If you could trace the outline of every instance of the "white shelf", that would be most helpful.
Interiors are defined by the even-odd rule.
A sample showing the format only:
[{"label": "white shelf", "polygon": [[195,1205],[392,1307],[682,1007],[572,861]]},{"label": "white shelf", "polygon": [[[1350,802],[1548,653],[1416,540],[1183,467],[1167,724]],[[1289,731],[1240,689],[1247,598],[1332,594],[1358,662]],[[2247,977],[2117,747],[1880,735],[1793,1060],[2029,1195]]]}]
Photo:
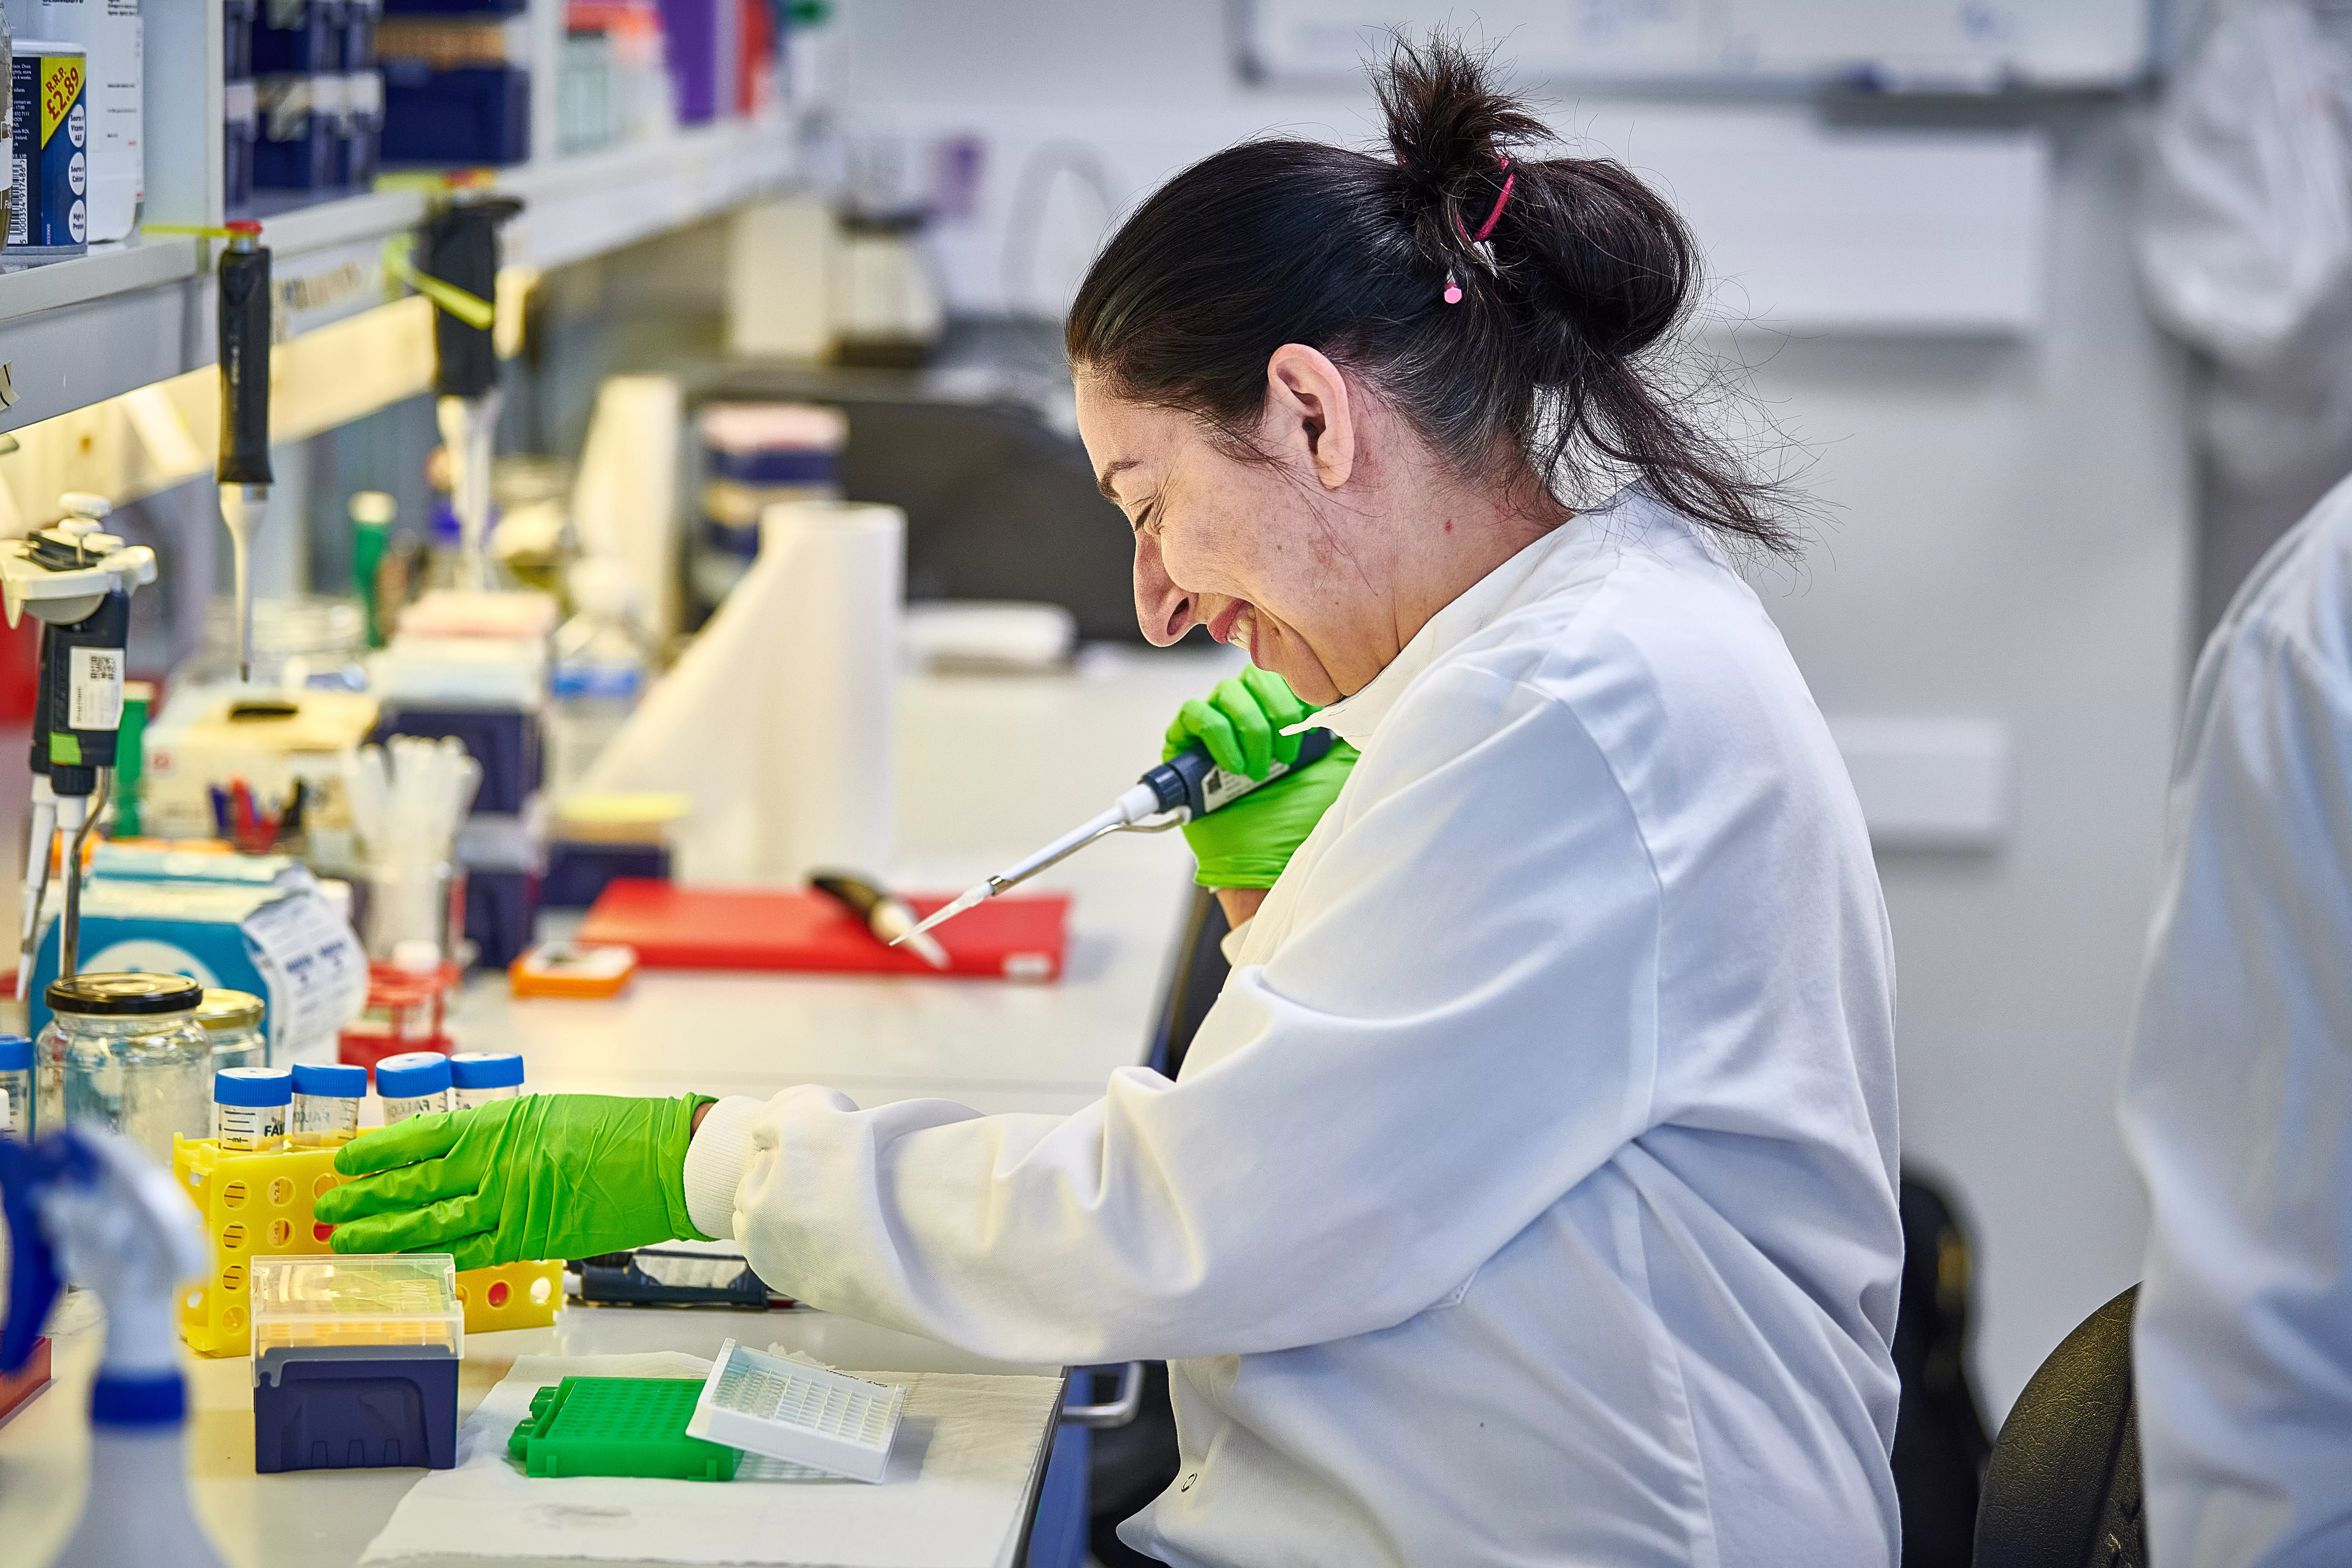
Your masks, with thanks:
[{"label": "white shelf", "polygon": [[[0,430],[14,430],[212,363],[215,356],[207,245],[188,237],[158,237],[93,248],[88,257],[0,272],[0,363],[9,364],[19,401],[0,415]],[[697,127],[655,142],[519,166],[499,175],[496,186],[527,204],[505,237],[507,264],[542,271],[588,258],[711,217],[786,183],[793,171],[793,130],[787,117],[772,115]],[[373,309],[402,290],[385,286],[379,252],[385,237],[416,227],[426,217],[427,198],[415,191],[377,191],[260,214],[287,331],[297,336]]]},{"label": "white shelf", "polygon": [[772,114],[755,120],[729,121],[677,132],[661,141],[528,165],[500,175],[497,188],[522,198],[525,210],[507,230],[506,262],[546,270],[605,253],[717,215],[784,184],[793,173],[793,131],[786,117]]}]

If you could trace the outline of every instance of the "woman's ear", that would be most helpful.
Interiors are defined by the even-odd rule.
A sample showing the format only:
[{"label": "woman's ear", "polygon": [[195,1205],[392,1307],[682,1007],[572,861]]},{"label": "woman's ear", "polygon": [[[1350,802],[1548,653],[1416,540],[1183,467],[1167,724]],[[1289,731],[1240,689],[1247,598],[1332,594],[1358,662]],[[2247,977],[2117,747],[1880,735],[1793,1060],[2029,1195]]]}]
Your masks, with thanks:
[{"label": "woman's ear", "polygon": [[1309,467],[1324,489],[1337,489],[1349,480],[1356,462],[1356,413],[1344,375],[1326,355],[1311,347],[1292,343],[1278,347],[1269,358],[1265,437],[1276,449],[1295,453]]}]

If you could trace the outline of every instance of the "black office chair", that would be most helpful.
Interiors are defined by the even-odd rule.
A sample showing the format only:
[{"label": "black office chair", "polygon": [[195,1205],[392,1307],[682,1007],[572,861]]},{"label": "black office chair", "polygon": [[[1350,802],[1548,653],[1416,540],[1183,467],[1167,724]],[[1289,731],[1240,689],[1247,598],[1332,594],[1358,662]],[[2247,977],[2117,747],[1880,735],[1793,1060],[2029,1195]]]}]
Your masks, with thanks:
[{"label": "black office chair", "polygon": [[[1103,1568],[1147,1568],[1155,1562],[1131,1550],[1116,1537],[1116,1526],[1139,1510],[1176,1479],[1181,1464],[1164,1363],[1148,1363],[1141,1405],[1136,1418],[1127,1426],[1093,1434],[1089,1472],[1090,1552]],[[1153,1026],[1148,1064],[1171,1079],[1176,1076],[1202,1018],[1216,999],[1229,971],[1220,945],[1230,928],[1221,905],[1209,889],[1196,889],[1172,951],[1168,981]]]},{"label": "black office chair", "polygon": [[2067,1336],[2039,1369],[2015,1404],[1993,1447],[1977,1522],[1974,1568],[2146,1568],[2139,1458],[2134,1405],[2131,1339],[2137,1285],[2102,1307]]},{"label": "black office chair", "polygon": [[1972,1299],[1972,1249],[1953,1201],[1925,1173],[1906,1168],[1901,1173],[1899,1200],[1905,1254],[1893,1356],[1902,1389],[1891,1463],[1902,1513],[1903,1568],[1970,1568],[1982,1476],[1990,1444],[1967,1364]]}]

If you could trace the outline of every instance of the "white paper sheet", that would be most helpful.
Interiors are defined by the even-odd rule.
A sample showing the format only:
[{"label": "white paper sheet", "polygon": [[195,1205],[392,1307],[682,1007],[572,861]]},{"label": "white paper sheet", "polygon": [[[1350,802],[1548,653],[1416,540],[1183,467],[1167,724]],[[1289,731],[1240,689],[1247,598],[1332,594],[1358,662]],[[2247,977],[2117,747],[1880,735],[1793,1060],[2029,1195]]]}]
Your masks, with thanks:
[{"label": "white paper sheet", "polygon": [[359,1016],[364,1007],[369,978],[365,954],[350,925],[318,891],[299,891],[263,905],[247,917],[242,926],[257,965],[268,984],[272,1060],[310,1059],[319,1043],[332,1043],[337,1032]]},{"label": "white paper sheet", "polygon": [[508,1438],[537,1390],[570,1375],[704,1377],[710,1363],[682,1353],[521,1359],[460,1428],[454,1470],[429,1473],[410,1491],[361,1559],[362,1568],[424,1568],[436,1564],[504,1561],[760,1565],[763,1568],[991,1568],[1020,1529],[1026,1483],[1053,1417],[1060,1381],[1054,1378],[938,1373],[861,1373],[908,1387],[907,1403],[887,1479],[880,1484],[783,1478],[718,1483],[597,1478],[529,1479],[506,1455]]}]

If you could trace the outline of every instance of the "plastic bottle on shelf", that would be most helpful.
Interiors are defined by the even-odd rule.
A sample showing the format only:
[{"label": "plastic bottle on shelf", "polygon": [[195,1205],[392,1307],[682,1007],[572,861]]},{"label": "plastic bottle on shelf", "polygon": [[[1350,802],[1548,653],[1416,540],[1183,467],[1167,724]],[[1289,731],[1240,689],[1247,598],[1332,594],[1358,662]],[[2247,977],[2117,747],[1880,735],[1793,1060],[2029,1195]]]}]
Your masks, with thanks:
[{"label": "plastic bottle on shelf", "polygon": [[452,1110],[467,1110],[494,1101],[518,1098],[521,1094],[525,1070],[520,1055],[510,1052],[465,1052],[449,1057]]},{"label": "plastic bottle on shelf", "polygon": [[651,663],[651,642],[634,615],[635,589],[626,567],[615,561],[593,556],[573,563],[568,584],[578,611],[556,631],[552,676],[551,779],[558,797],[576,788],[598,756],[626,722],[646,689]]},{"label": "plastic bottle on shelf", "polygon": [[446,1111],[449,1108],[450,1069],[448,1058],[438,1052],[406,1052],[383,1058],[375,1066],[376,1089],[383,1100],[386,1126],[415,1115]]},{"label": "plastic bottle on shelf", "polygon": [[361,1102],[367,1091],[367,1069],[352,1064],[295,1064],[290,1069],[293,1096],[291,1134],[298,1144],[341,1143],[356,1135]]},{"label": "plastic bottle on shelf", "polygon": [[214,1074],[214,1098],[219,1122],[218,1142],[223,1151],[248,1152],[276,1151],[286,1146],[288,1112],[292,1098],[291,1072],[286,1068],[231,1068]]}]

